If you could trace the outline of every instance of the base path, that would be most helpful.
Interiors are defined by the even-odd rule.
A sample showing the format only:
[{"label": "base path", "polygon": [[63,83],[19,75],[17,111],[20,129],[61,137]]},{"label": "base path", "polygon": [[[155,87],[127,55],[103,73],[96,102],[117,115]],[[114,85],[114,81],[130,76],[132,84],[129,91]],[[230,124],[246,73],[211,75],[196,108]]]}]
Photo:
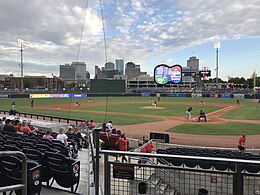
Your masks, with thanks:
[{"label": "base path", "polygon": [[[192,124],[192,123],[197,124],[197,118],[193,118],[188,120],[183,116],[155,116],[147,114],[134,114],[113,112],[109,112],[109,114],[123,115],[128,116],[140,116],[152,118],[160,118],[164,120],[164,121],[151,122],[147,123],[121,126],[119,125],[114,125],[114,127],[120,130],[125,133],[129,137],[138,139],[142,139],[144,137],[148,138],[151,131],[152,132],[157,132],[166,133],[170,135],[170,143],[183,145],[219,147],[223,147],[232,148],[236,147],[238,140],[239,136],[215,135],[206,135],[184,134],[171,132],[167,132],[167,130],[175,126],[187,123]],[[222,108],[213,112],[207,114],[208,123],[200,123],[203,124],[216,124],[230,122],[242,122],[256,124],[260,124],[260,120],[246,120],[224,119],[218,117],[239,107],[233,104],[207,103],[207,106],[217,106]],[[57,110],[58,107],[61,110],[73,112],[87,112],[83,110],[74,109],[77,108],[73,105],[67,104],[58,104],[56,105],[46,105],[34,106],[38,109],[51,110]],[[260,135],[248,135],[246,145],[249,148],[260,148]],[[169,104],[192,105],[200,105],[196,102],[160,102],[160,105]],[[128,104],[145,104],[145,102],[108,102],[109,105]],[[101,102],[96,102],[92,103],[81,103],[81,106],[103,106],[107,103]],[[88,109],[87,113],[94,113],[103,114],[106,112],[94,111],[89,111]],[[153,109],[150,105],[149,109]]]}]

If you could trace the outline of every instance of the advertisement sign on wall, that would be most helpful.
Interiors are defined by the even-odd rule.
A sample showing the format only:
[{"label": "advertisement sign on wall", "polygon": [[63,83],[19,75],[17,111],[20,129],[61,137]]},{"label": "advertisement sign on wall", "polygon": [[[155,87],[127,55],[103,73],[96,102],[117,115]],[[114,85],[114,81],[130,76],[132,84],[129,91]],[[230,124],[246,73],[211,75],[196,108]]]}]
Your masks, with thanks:
[{"label": "advertisement sign on wall", "polygon": [[245,95],[243,94],[234,94],[234,98],[237,99],[244,99]]},{"label": "advertisement sign on wall", "polygon": [[192,93],[191,97],[192,96],[193,98],[200,97],[198,98],[202,97],[202,94],[198,93]]},{"label": "advertisement sign on wall", "polygon": [[49,98],[50,96],[50,94],[30,94],[30,98]]},{"label": "advertisement sign on wall", "polygon": [[186,94],[179,94],[176,93],[172,94],[167,94],[168,97],[186,97]]},{"label": "advertisement sign on wall", "polygon": [[230,94],[221,94],[221,98],[230,98]]}]

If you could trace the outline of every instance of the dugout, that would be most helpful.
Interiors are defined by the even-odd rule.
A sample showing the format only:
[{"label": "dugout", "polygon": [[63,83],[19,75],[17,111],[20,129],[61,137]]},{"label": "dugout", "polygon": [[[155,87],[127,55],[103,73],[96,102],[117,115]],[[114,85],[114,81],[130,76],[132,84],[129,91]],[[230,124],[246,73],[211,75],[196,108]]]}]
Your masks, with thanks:
[{"label": "dugout", "polygon": [[91,79],[90,86],[90,92],[93,93],[125,93],[126,87],[125,80],[116,80],[98,79]]}]

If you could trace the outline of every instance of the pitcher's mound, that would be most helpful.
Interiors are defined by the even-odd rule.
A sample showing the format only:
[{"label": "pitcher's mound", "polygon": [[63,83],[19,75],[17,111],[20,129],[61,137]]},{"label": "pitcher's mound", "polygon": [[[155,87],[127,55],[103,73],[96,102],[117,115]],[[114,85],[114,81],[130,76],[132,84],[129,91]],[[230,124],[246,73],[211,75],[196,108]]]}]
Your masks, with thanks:
[{"label": "pitcher's mound", "polygon": [[166,109],[164,107],[160,107],[156,106],[158,107],[150,106],[146,106],[148,107],[141,107],[144,109]]}]

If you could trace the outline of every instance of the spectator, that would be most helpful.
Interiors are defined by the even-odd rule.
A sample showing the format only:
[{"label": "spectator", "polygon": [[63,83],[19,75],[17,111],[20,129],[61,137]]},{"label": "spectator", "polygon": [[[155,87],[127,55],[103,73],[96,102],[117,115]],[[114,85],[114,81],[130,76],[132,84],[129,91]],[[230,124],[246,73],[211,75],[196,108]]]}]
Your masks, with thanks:
[{"label": "spectator", "polygon": [[109,121],[106,125],[106,130],[108,130],[112,131],[113,128],[112,121]]},{"label": "spectator", "polygon": [[[127,151],[127,142],[124,138],[124,135],[121,135],[121,136],[118,140],[116,144],[118,144],[119,150],[122,151]],[[125,156],[125,155],[122,154],[122,162],[125,162],[123,161],[127,162],[127,160]]]},{"label": "spectator", "polygon": [[79,127],[84,128],[82,129],[86,128],[86,124],[84,120],[82,120],[79,125]]},{"label": "spectator", "polygon": [[59,134],[57,136],[57,140],[58,140],[64,144],[66,147],[68,144],[67,140],[68,138],[66,134],[65,135],[65,130],[63,127],[59,129]]},{"label": "spectator", "polygon": [[6,117],[3,117],[2,120],[5,125]]},{"label": "spectator", "polygon": [[[151,140],[146,146],[145,149],[146,147],[146,153],[152,153],[153,145]],[[148,141],[149,140],[146,140],[146,144]]]},{"label": "spectator", "polygon": [[11,120],[10,119],[6,119],[5,124],[4,128],[3,126],[3,131],[5,131],[7,133],[17,133],[17,131],[11,123]]},{"label": "spectator", "polygon": [[91,119],[88,123],[88,127],[91,131],[92,130],[95,128],[94,124],[94,120]]},{"label": "spectator", "polygon": [[243,153],[245,152],[245,146],[244,146],[246,139],[246,135],[244,134],[242,134],[239,139],[238,145],[237,146],[240,152]]},{"label": "spectator", "polygon": [[24,133],[35,133],[35,130],[30,129],[29,125],[28,127],[28,123],[25,119],[22,123],[20,131],[22,131]]},{"label": "spectator", "polygon": [[14,127],[17,131],[21,131],[21,125],[19,120],[15,120],[14,123]]},{"label": "spectator", "polygon": [[0,130],[3,130],[4,124],[2,119],[0,119]]},{"label": "spectator", "polygon": [[46,139],[52,142],[53,138],[54,139],[51,135],[51,131],[49,129],[43,137],[43,139]]},{"label": "spectator", "polygon": [[67,134],[74,134],[74,130],[72,125],[71,125],[67,127],[69,128],[68,129]]}]

